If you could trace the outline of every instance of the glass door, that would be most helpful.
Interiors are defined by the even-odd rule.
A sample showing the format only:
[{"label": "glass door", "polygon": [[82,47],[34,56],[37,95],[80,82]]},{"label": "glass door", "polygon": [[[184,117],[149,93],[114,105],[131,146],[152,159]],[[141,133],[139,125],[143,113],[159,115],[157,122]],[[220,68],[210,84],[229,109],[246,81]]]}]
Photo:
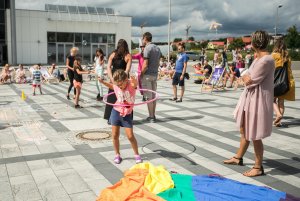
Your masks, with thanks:
[{"label": "glass door", "polygon": [[57,53],[56,57],[57,64],[62,64],[66,63],[66,58],[70,53],[70,49],[75,45],[72,43],[57,43],[56,46]]}]

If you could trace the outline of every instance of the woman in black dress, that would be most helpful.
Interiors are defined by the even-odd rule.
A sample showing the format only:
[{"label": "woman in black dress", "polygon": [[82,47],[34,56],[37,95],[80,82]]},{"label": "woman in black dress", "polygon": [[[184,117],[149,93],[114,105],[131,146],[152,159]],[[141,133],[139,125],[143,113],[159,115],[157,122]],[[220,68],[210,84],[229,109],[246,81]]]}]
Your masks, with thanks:
[{"label": "woman in black dress", "polygon": [[[129,52],[128,44],[127,43],[124,39],[120,39],[118,42],[117,49],[113,51],[109,57],[107,68],[108,77],[109,77],[111,84],[113,81],[113,74],[116,70],[121,69],[125,70],[128,75],[129,75],[130,70],[132,61],[131,55]],[[109,120],[111,112],[113,106],[110,105],[106,105],[104,115],[104,119],[105,119]],[[110,103],[115,103],[117,99],[115,95],[114,94],[109,96],[108,97],[107,101]],[[110,93],[114,91],[109,89],[108,93]]]},{"label": "woman in black dress", "polygon": [[[70,54],[67,58],[66,62],[67,72],[70,83],[67,94],[67,96],[66,96],[69,101],[70,99],[70,92],[72,89],[74,85],[73,86],[74,74],[74,67],[73,69],[74,62],[78,49],[75,47],[73,47],[72,49],[71,47]],[[74,99],[76,95],[76,90],[74,87]]]}]

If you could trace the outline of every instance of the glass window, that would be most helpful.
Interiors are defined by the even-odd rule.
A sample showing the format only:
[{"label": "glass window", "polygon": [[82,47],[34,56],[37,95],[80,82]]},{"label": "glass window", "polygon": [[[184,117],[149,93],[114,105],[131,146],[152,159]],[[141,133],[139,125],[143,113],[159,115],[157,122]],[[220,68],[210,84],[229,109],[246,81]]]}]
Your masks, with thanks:
[{"label": "glass window", "polygon": [[48,4],[48,10],[52,12],[57,12],[57,9],[58,11],[57,5],[54,5]]},{"label": "glass window", "polygon": [[0,3],[0,9],[5,9],[5,0],[1,0]]},{"label": "glass window", "polygon": [[91,14],[97,14],[97,11],[95,7],[87,7],[88,13]]},{"label": "glass window", "polygon": [[56,42],[56,33],[54,32],[48,32],[47,34],[48,42]]},{"label": "glass window", "polygon": [[115,43],[115,34],[108,34],[107,37],[107,42],[110,43]]},{"label": "glass window", "polygon": [[5,40],[5,25],[4,24],[0,24],[0,40]]},{"label": "glass window", "polygon": [[106,11],[108,15],[114,15],[114,10],[111,8],[106,8]]},{"label": "glass window", "polygon": [[48,54],[48,64],[55,63],[56,63],[56,44],[54,43],[48,43],[48,52],[47,50]]},{"label": "glass window", "polygon": [[69,12],[73,14],[77,14],[78,13],[77,6],[68,6]]},{"label": "glass window", "polygon": [[75,33],[75,42],[80,42],[81,44],[82,40],[82,33]]},{"label": "glass window", "polygon": [[98,8],[100,7],[96,8],[99,15],[100,14],[106,14],[105,9],[103,8]]},{"label": "glass window", "polygon": [[80,56],[82,56],[82,46],[83,46],[81,42],[79,43],[75,43],[75,47],[77,47],[79,49],[78,54]]},{"label": "glass window", "polygon": [[107,34],[91,34],[92,36],[92,42],[95,43],[107,43]]},{"label": "glass window", "polygon": [[82,63],[84,64],[91,63],[91,48],[90,44],[86,44],[88,45],[82,45]]},{"label": "glass window", "polygon": [[57,42],[74,42],[74,34],[72,33],[57,33]]},{"label": "glass window", "polygon": [[5,10],[0,10],[0,23],[5,23]]},{"label": "glass window", "polygon": [[110,54],[115,50],[115,44],[108,44],[108,53],[107,51],[108,55],[105,57],[108,59]]},{"label": "glass window", "polygon": [[82,42],[85,43],[90,43],[91,42],[90,35],[92,34],[87,33],[83,33],[82,36]]},{"label": "glass window", "polygon": [[79,13],[82,14],[86,14],[87,12],[86,7],[80,6],[78,8]]},{"label": "glass window", "polygon": [[66,5],[58,5],[58,8],[59,12],[64,12],[64,13],[68,12],[67,7]]}]

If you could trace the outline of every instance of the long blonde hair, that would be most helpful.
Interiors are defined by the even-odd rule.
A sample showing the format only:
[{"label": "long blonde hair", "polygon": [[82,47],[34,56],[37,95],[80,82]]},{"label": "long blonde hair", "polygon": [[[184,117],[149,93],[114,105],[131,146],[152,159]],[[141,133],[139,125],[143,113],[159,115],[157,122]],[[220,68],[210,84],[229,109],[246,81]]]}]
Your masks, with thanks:
[{"label": "long blonde hair", "polygon": [[283,62],[285,62],[289,60],[289,53],[288,53],[286,45],[283,39],[284,38],[280,38],[276,40],[274,45],[273,52],[274,53],[279,53],[281,55]]}]

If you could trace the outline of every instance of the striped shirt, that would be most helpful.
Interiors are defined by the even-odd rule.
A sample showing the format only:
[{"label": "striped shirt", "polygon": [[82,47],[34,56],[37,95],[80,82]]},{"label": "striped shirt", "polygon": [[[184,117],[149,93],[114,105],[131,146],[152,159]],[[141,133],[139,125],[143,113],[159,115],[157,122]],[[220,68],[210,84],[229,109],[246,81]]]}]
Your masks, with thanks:
[{"label": "striped shirt", "polygon": [[33,76],[33,83],[38,84],[41,82],[41,74],[40,70],[35,70],[32,72]]}]

